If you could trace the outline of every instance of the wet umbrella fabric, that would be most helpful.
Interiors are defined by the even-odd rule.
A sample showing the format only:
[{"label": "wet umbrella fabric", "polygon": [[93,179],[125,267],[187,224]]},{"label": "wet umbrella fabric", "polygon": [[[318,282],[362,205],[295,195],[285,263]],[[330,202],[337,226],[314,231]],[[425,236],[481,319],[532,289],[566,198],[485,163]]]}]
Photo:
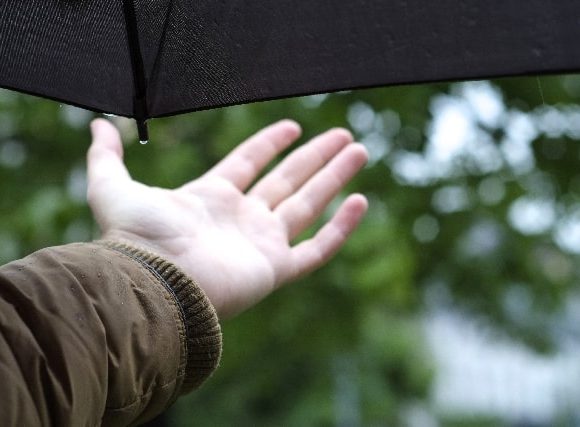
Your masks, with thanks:
[{"label": "wet umbrella fabric", "polygon": [[137,118],[144,139],[145,119],[228,105],[291,96],[394,84],[528,74],[580,71],[580,1],[508,0],[485,2],[478,0],[353,0],[347,1],[325,0],[140,0],[1,0],[0,5],[0,86],[46,97],[97,111]]}]

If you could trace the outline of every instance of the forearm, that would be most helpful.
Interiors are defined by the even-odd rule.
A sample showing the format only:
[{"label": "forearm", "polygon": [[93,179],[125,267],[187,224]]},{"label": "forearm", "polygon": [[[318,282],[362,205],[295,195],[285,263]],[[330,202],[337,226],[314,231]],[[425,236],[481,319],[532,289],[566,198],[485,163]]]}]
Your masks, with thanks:
[{"label": "forearm", "polygon": [[108,425],[127,425],[150,418],[164,409],[180,395],[201,384],[217,365],[221,349],[221,337],[215,313],[209,302],[198,287],[172,265],[161,259],[133,248],[107,242],[77,244],[45,249],[0,268],[0,340],[0,375],[3,379],[3,399],[0,410],[4,425],[90,425],[104,423]]}]

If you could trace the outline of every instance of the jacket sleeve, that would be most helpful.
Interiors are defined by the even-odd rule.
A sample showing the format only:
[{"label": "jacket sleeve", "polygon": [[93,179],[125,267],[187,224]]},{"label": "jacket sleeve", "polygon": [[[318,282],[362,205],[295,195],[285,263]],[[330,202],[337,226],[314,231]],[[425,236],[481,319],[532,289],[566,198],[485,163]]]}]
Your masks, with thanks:
[{"label": "jacket sleeve", "polygon": [[208,299],[197,285],[176,267],[153,254],[119,243],[103,242],[83,243],[44,249],[25,258],[0,267],[0,418],[2,426],[116,426],[135,425],[152,418],[170,405],[179,396],[199,386],[216,369],[221,353],[221,334],[216,314]]}]

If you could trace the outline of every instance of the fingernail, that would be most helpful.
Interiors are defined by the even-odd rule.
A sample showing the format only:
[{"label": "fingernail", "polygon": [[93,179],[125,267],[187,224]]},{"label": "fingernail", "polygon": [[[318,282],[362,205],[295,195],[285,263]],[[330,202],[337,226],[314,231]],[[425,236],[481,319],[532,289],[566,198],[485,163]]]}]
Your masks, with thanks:
[{"label": "fingernail", "polygon": [[282,119],[280,122],[287,125],[293,126],[297,132],[301,132],[302,130],[300,124],[294,120],[290,119]]}]

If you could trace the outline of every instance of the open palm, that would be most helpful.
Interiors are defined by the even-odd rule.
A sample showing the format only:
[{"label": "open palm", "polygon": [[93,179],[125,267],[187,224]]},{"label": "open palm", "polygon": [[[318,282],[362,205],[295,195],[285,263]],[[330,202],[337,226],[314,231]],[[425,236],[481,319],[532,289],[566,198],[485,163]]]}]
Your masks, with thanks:
[{"label": "open palm", "polygon": [[277,287],[309,272],[327,262],[342,245],[363,216],[367,206],[366,199],[360,195],[351,195],[341,205],[333,217],[312,238],[292,246],[292,241],[321,215],[329,203],[366,162],[367,155],[363,146],[352,142],[351,134],[342,129],[333,129],[315,138],[292,153],[270,172],[250,187],[267,164],[299,137],[301,128],[293,121],[284,120],[264,129],[243,143],[203,176],[173,190],[149,187],[131,179],[122,161],[122,144],[117,130],[106,120],[99,119],[92,122],[93,142],[88,154],[89,185],[88,199],[105,239],[122,240],[156,253],[177,265],[200,285],[222,318],[231,316],[253,305]]}]

